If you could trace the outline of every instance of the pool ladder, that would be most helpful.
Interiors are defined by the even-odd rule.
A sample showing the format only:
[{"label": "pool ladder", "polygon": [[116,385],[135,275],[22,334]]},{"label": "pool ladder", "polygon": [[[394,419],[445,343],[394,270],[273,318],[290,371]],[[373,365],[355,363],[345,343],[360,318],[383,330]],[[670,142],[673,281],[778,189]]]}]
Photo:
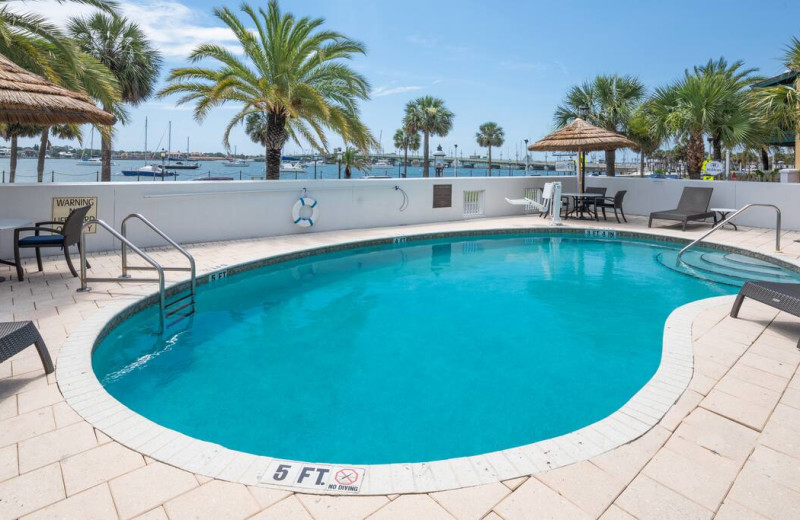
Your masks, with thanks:
[{"label": "pool ladder", "polygon": [[[170,327],[193,315],[196,310],[196,264],[192,255],[141,214],[133,213],[123,219],[120,233],[101,219],[92,219],[85,222],[82,227],[80,241],[80,270],[81,286],[79,292],[90,291],[87,282],[110,282],[159,283],[159,332],[163,333]],[[119,278],[87,277],[87,268],[85,240],[86,230],[93,225],[100,226],[121,242],[121,254],[122,274]],[[127,222],[132,219],[139,220],[167,242],[171,246],[189,260],[189,267],[163,267],[156,260],[132,243],[127,237]],[[167,298],[165,283],[165,271],[190,271],[190,279],[188,288],[181,290]],[[141,266],[128,266],[128,250],[133,251],[149,265]],[[133,278],[128,273],[135,270],[157,271],[157,278]]]}]

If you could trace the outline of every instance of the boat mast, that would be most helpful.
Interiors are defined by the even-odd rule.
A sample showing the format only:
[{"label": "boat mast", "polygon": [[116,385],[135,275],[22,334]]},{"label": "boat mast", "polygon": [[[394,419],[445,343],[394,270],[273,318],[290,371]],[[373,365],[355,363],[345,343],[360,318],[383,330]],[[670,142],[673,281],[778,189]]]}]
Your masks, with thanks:
[{"label": "boat mast", "polygon": [[147,143],[148,123],[148,119],[146,116],[145,121],[145,144],[144,148],[145,164],[146,166],[148,163],[148,158],[147,147],[148,149]]}]

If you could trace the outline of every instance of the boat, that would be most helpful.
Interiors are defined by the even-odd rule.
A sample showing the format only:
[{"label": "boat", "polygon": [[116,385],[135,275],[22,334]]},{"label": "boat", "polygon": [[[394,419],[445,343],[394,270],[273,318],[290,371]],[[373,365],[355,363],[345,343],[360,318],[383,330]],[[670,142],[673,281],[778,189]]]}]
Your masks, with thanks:
[{"label": "boat", "polygon": [[102,159],[99,157],[92,157],[90,158],[86,158],[82,159],[75,164],[81,166],[89,166],[102,167]]},{"label": "boat", "polygon": [[185,162],[178,160],[180,161],[170,161],[167,163],[167,167],[174,170],[189,170],[198,169],[200,165],[198,162],[194,162],[190,161]]},{"label": "boat", "polygon": [[395,167],[388,161],[384,159],[381,159],[372,164],[372,169],[383,170],[393,169]]},{"label": "boat", "polygon": [[240,159],[230,159],[222,162],[223,166],[230,167],[246,167],[250,165],[251,164],[247,161]]},{"label": "boat", "polygon": [[306,172],[305,166],[298,162],[282,162],[280,166],[280,173],[302,173]]},{"label": "boat", "polygon": [[125,176],[150,177],[165,177],[178,176],[177,172],[168,170],[158,165],[146,165],[134,170],[124,170],[120,173]]}]

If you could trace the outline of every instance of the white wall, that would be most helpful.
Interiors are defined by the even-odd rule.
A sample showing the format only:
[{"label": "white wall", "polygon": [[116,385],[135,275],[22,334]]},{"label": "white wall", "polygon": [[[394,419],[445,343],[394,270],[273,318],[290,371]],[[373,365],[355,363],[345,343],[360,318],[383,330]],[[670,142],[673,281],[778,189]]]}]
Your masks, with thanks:
[{"label": "white wall", "polygon": [[[187,243],[335,230],[459,220],[463,219],[463,191],[468,190],[485,190],[485,216],[501,216],[522,214],[522,207],[509,205],[503,198],[521,198],[526,188],[541,187],[546,181],[561,180],[565,183],[565,190],[575,190],[575,178],[525,177],[461,178],[324,180],[213,182],[168,182],[44,184],[0,184],[0,218],[25,218],[35,221],[51,220],[52,197],[98,197],[98,217],[119,230],[121,222],[130,213],[141,213],[178,242]],[[319,220],[312,228],[299,228],[291,220],[291,211],[303,188],[319,202]],[[135,244],[145,246],[157,245],[162,242],[140,224],[134,223],[129,226],[129,235]],[[432,208],[434,184],[452,184],[452,208]],[[108,233],[99,230],[95,235],[87,235],[87,249],[95,251],[114,249],[114,241]],[[7,258],[12,255],[13,232],[0,230],[0,256]],[[408,195],[408,207],[401,212],[402,194],[393,188],[399,185]]]},{"label": "white wall", "polygon": [[[654,211],[673,209],[677,207],[683,188],[687,186],[695,186],[710,187],[714,189],[711,201],[711,208],[740,208],[749,203],[765,203],[777,205],[782,213],[782,229],[791,230],[800,230],[800,184],[792,183],[743,182],[737,181],[709,181],[641,178],[635,177],[587,177],[586,186],[608,187],[607,196],[613,196],[618,190],[627,190],[623,205],[626,215],[648,215]],[[775,228],[775,211],[770,208],[753,208],[736,218],[736,223],[749,226]]]}]

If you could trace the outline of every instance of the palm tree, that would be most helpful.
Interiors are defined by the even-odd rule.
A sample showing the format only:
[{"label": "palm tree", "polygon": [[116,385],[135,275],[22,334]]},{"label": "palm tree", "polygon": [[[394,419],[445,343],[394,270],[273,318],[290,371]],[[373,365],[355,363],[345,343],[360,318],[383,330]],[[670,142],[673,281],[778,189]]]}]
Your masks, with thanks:
[{"label": "palm tree", "polygon": [[404,150],[404,161],[403,178],[407,177],[408,154],[408,150],[417,151],[420,147],[420,137],[418,132],[411,132],[405,128],[401,128],[396,131],[393,138],[395,148]]},{"label": "palm tree", "polygon": [[639,145],[640,159],[640,176],[644,176],[645,164],[646,156],[653,154],[660,147],[662,140],[658,134],[654,132],[650,119],[650,115],[647,111],[646,105],[638,108],[631,117],[629,123],[629,137]]},{"label": "palm tree", "polygon": [[[565,126],[572,120],[579,117],[596,126],[618,133],[627,134],[629,129],[629,119],[646,94],[646,90],[643,84],[636,78],[632,76],[622,76],[614,75],[599,75],[591,82],[586,82],[581,85],[572,87],[568,92],[562,104],[557,107],[554,116],[554,123],[559,127]],[[606,176],[615,176],[615,150],[605,151],[606,169]]]},{"label": "palm tree", "polygon": [[409,102],[406,106],[404,121],[404,126],[411,132],[422,132],[424,137],[423,143],[423,177],[429,177],[429,139],[431,135],[445,136],[452,128],[454,114],[445,107],[443,99],[425,96]]},{"label": "palm tree", "polygon": [[340,160],[345,169],[345,179],[351,179],[352,170],[357,169],[355,170],[367,171],[371,170],[371,164],[368,157],[358,149],[349,147],[341,154],[341,158]]},{"label": "palm tree", "polygon": [[40,127],[33,125],[25,125],[13,123],[14,124],[5,124],[0,128],[3,139],[10,140],[10,156],[9,183],[15,182],[18,154],[18,137],[33,137],[39,134]]},{"label": "palm tree", "polygon": [[41,131],[37,165],[37,182],[42,183],[43,179],[46,154],[50,146],[49,139],[51,134],[61,139],[77,139],[80,143],[82,140],[82,133],[80,125],[57,125],[44,127]]},{"label": "palm tree", "polygon": [[499,147],[504,144],[504,130],[500,126],[493,122],[488,122],[480,125],[479,130],[476,134],[476,139],[479,146],[484,147],[488,147],[488,175],[492,177],[492,146]]},{"label": "palm tree", "polygon": [[[117,80],[119,86],[120,102],[136,106],[150,97],[153,93],[162,61],[161,54],[153,47],[140,27],[123,17],[113,16],[103,13],[97,13],[87,18],[74,18],[69,21],[68,30],[82,50],[105,65]],[[103,132],[101,138],[101,155],[102,161],[101,178],[102,182],[109,182],[111,178],[112,132]],[[122,125],[127,122],[126,114],[121,104],[104,102],[102,109],[115,112]]]},{"label": "palm tree", "polygon": [[190,61],[212,60],[218,67],[190,67],[173,69],[168,78],[169,84],[159,95],[182,94],[177,104],[195,102],[194,115],[201,122],[210,109],[230,102],[242,106],[225,128],[223,143],[229,149],[230,131],[253,113],[265,114],[267,126],[265,143],[267,179],[279,179],[281,149],[289,137],[298,142],[301,138],[322,153],[327,147],[326,131],[330,130],[341,136],[345,143],[365,151],[377,143],[360,118],[357,102],[368,99],[370,88],[367,80],[343,62],[359,54],[365,54],[365,45],[334,31],[320,29],[324,22],[321,18],[298,18],[280,11],[277,1],[271,0],[266,12],[260,8],[256,11],[246,3],[240,8],[256,29],[249,28],[227,8],[216,8],[213,13],[234,33],[242,48],[244,60],[238,54],[216,44],[202,44],[190,54]]},{"label": "palm tree", "polygon": [[792,83],[759,89],[755,92],[755,104],[765,122],[769,128],[786,130],[794,129],[795,147],[795,169],[800,169],[800,39],[794,37],[790,45],[786,47],[783,61],[787,68],[797,73]]},{"label": "palm tree", "polygon": [[[52,81],[57,81],[64,73],[55,69],[47,48],[40,43],[44,42],[54,49],[68,64],[75,74],[79,74],[81,70],[78,50],[74,44],[61,29],[41,16],[9,9],[10,0],[0,0],[0,53],[15,63]],[[70,0],[74,3],[92,6],[112,14],[117,6],[115,1],[93,0]]]}]

